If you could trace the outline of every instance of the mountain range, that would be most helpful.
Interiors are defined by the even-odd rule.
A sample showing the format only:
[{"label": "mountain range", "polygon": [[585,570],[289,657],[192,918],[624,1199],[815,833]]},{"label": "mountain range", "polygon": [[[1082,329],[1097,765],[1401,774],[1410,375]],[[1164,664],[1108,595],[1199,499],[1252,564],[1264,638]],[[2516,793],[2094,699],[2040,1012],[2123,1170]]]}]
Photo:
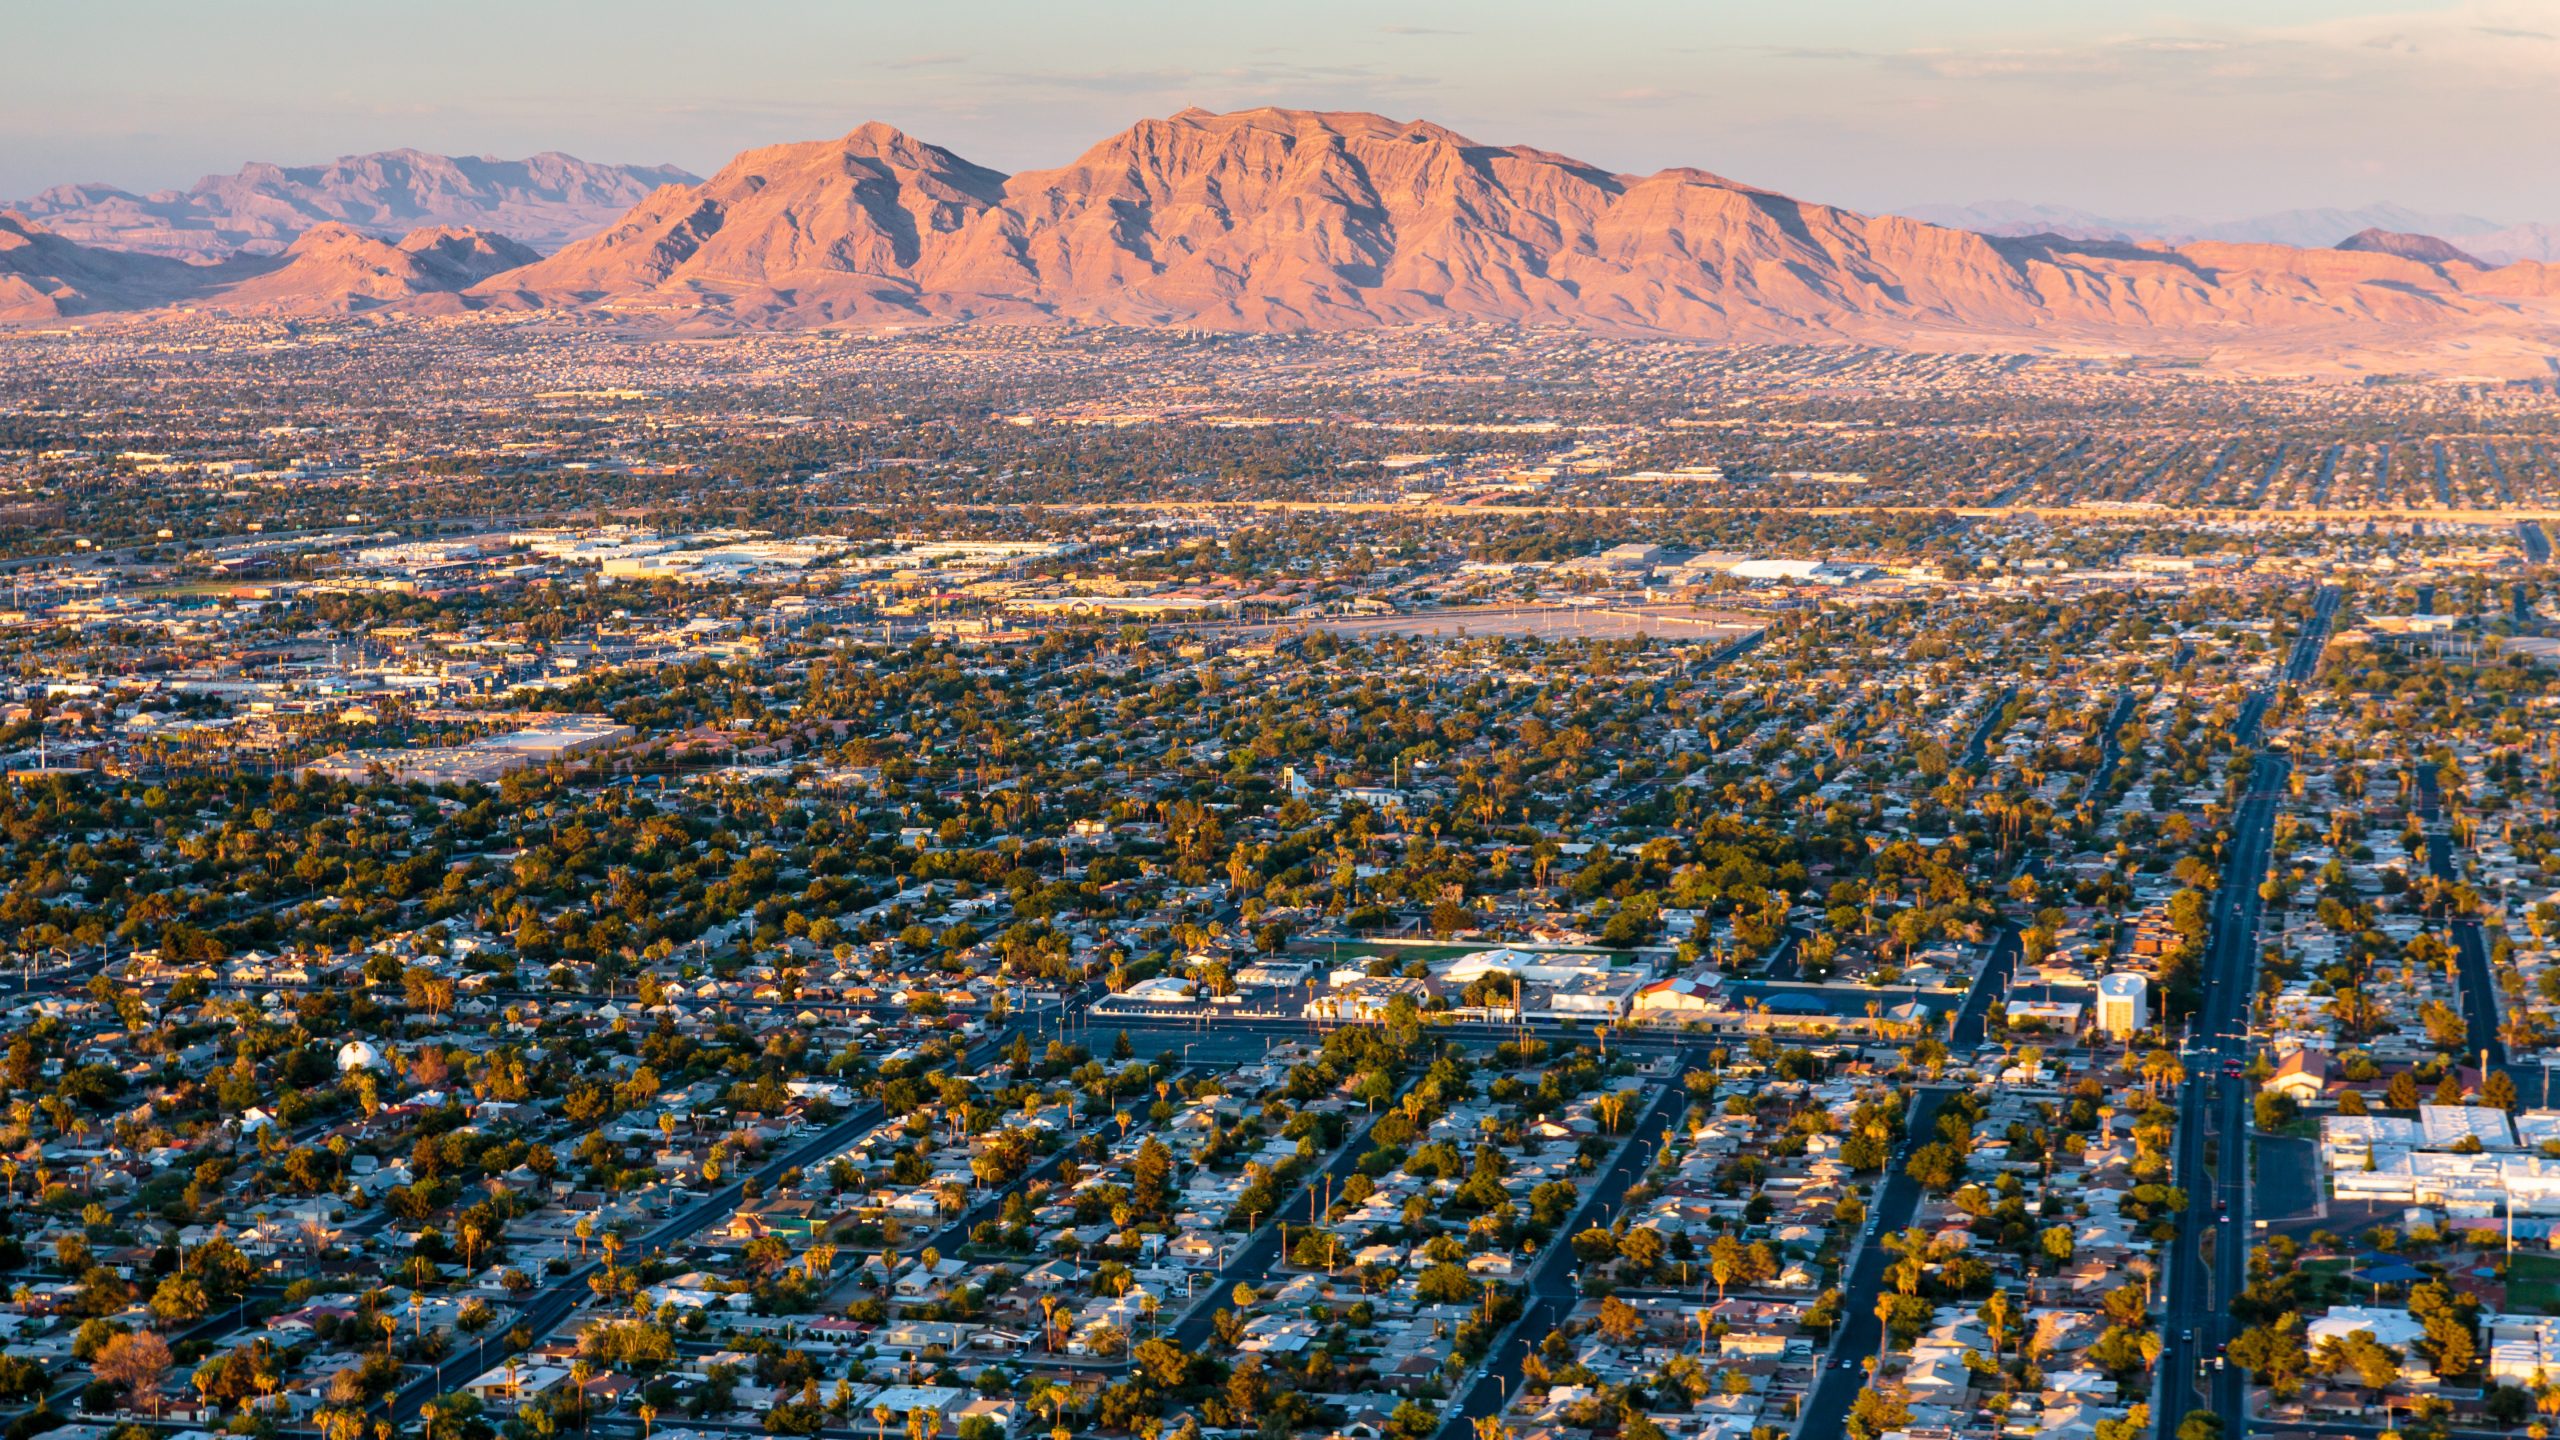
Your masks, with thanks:
[{"label": "mountain range", "polygon": [[394,307],[413,312],[456,312],[472,307],[463,292],[493,275],[534,263],[539,254],[503,236],[452,227],[426,227],[390,242],[332,222],[304,231],[279,255],[240,254],[211,265],[78,245],[11,212],[0,212],[0,323],[46,323],[113,312],[193,310],[240,314],[304,316],[357,313]]},{"label": "mountain range", "polygon": [[2178,216],[2141,218],[2110,217],[2067,206],[2000,201],[1961,205],[1923,205],[1897,212],[1933,224],[2005,237],[2053,234],[2075,239],[2180,244],[2201,241],[2317,248],[2337,245],[2364,231],[2425,234],[2441,239],[2489,264],[2560,260],[2560,226],[2540,223],[2505,223],[2469,214],[2424,212],[2385,202],[2354,209],[2326,208],[2299,209],[2213,222]]},{"label": "mountain range", "polygon": [[305,231],[331,222],[386,239],[438,227],[493,231],[544,252],[601,230],[661,185],[693,183],[699,178],[672,166],[603,165],[552,152],[519,160],[447,156],[407,149],[346,157],[321,165],[289,167],[257,162],[229,175],[207,176],[191,187],[138,195],[100,183],[59,186],[6,207],[77,243],[211,264],[239,253],[279,252]]},{"label": "mountain range", "polygon": [[497,310],[546,312],[564,322],[692,331],[1037,321],[1290,331],[1492,321],[1721,342],[1854,343],[1930,349],[2160,354],[2233,368],[2539,375],[2560,345],[2560,269],[2530,262],[2488,267],[2441,238],[2383,225],[2345,249],[2203,241],[2179,245],[2044,233],[2005,236],[1824,206],[1692,168],[1626,175],[1534,147],[1485,145],[1437,125],[1364,114],[1265,109],[1223,115],[1197,110],[1136,123],[1060,168],[1007,175],[884,125],[742,153],[706,180],[660,185],[599,231],[519,264],[504,242],[474,231],[382,242],[345,227],[321,243],[204,266],[104,251],[24,217],[0,232],[0,319],[46,319],[169,304],[233,311]]}]

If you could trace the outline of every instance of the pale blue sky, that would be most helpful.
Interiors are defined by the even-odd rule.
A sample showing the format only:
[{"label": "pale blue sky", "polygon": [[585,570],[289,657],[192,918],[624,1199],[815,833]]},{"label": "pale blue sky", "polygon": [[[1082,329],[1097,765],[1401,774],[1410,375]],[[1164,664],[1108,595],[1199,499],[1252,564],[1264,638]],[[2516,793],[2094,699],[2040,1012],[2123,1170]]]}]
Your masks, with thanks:
[{"label": "pale blue sky", "polygon": [[394,146],[513,156],[554,148],[598,160],[669,161],[706,173],[741,147],[836,134],[879,118],[1006,171],[1058,163],[1135,118],[1193,105],[1354,107],[1439,120],[1486,142],[1534,144],[1628,171],[1688,163],[1813,199],[1868,208],[2013,197],[2132,214],[2224,215],[2381,199],[2510,219],[2560,219],[2560,168],[2548,160],[2560,105],[2560,0],[2191,0],[2162,5],[2071,0],[1150,0],[949,0],[887,4],[858,0],[366,3],[362,0],[127,0],[15,7],[10,82],[0,89],[0,198],[75,179],[151,189],[258,158],[293,163]]}]

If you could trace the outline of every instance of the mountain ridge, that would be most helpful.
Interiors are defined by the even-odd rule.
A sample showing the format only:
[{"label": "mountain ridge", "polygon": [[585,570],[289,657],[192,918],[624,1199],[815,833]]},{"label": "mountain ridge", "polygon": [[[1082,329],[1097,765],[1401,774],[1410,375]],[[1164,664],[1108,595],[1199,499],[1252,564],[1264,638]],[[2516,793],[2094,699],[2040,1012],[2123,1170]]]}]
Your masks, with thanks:
[{"label": "mountain ridge", "polygon": [[2238,352],[2371,369],[2390,351],[2438,368],[2538,369],[2548,282],[2537,270],[2473,272],[2399,254],[2222,243],[2178,249],[2144,242],[1986,236],[1896,216],[1866,216],[1687,167],[1627,175],[1532,147],[1483,144],[1425,120],[1272,108],[1220,114],[1195,109],[1138,122],[1059,167],[1004,176],[886,126],[745,152],[699,185],[660,192],[614,227],[471,292],[494,307],[551,310],[618,322],[725,328],[1032,320],[1290,330],[1474,321],[1574,325],[1607,332],[1724,341]]},{"label": "mountain ridge", "polygon": [[1894,211],[1926,222],[2005,238],[2052,232],[2086,240],[2153,241],[2176,245],[2205,241],[2236,243],[2276,243],[2308,249],[2333,247],[2364,231],[2433,235],[2492,266],[2520,261],[2560,262],[2560,226],[2533,223],[2507,224],[2472,214],[2427,212],[2383,201],[2355,208],[2301,208],[2213,222],[2180,215],[2141,217],[2106,216],[2069,206],[1990,200],[1966,205],[1934,204],[1903,207]]},{"label": "mountain ridge", "polygon": [[2347,249],[2030,234],[1994,237],[1895,215],[1865,216],[1687,166],[1629,175],[1531,146],[1484,144],[1435,123],[1369,114],[1267,108],[1221,114],[1196,109],[1136,122],[1059,166],[1007,175],[877,121],[834,138],[753,147],[697,183],[659,185],[598,232],[454,290],[451,272],[372,283],[412,264],[382,257],[309,272],[317,298],[276,277],[211,286],[232,305],[535,312],[562,323],[682,330],[869,328],[987,321],[1294,331],[1467,323],[1570,326],[1600,333],[1722,343],[1825,343],[2180,358],[2228,369],[2538,375],[2560,343],[2560,270],[2530,263],[2483,269],[2404,239]]},{"label": "mountain ridge", "polygon": [[395,149],[296,166],[253,161],[230,175],[206,175],[190,187],[137,194],[97,182],[59,185],[8,207],[74,243],[212,264],[239,252],[280,253],[298,234],[333,222],[386,240],[436,226],[501,233],[543,252],[603,228],[660,186],[699,180],[677,167],[602,164],[551,151],[516,160]]},{"label": "mountain ridge", "polygon": [[460,293],[489,277],[538,260],[536,253],[502,236],[452,227],[424,227],[390,242],[332,222],[304,232],[280,255],[237,254],[215,265],[81,246],[12,211],[0,211],[0,323],[37,324],[138,311],[200,310],[223,314],[313,316],[391,310],[455,313],[470,307]]}]

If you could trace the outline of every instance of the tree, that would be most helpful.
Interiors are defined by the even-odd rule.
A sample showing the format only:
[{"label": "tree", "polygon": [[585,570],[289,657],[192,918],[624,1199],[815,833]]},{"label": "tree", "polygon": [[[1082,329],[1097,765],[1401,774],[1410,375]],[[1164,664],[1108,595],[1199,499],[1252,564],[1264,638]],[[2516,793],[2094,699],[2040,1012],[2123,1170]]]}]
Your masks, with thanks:
[{"label": "tree", "polygon": [[156,1317],[166,1324],[186,1324],[202,1318],[210,1310],[210,1302],[200,1281],[190,1275],[172,1274],[163,1278],[150,1301],[150,1307]]},{"label": "tree", "polygon": [[1870,1385],[1861,1389],[1851,1407],[1848,1424],[1850,1434],[1860,1440],[1871,1440],[1909,1424],[1913,1415],[1910,1407],[1900,1392]]},{"label": "tree", "polygon": [[133,1404],[148,1400],[156,1410],[161,1382],[174,1360],[170,1349],[156,1332],[144,1331],[116,1336],[99,1351],[91,1366],[98,1381],[124,1389]]},{"label": "tree", "polygon": [[2480,1097],[2481,1104],[2489,1107],[2512,1111],[2518,1102],[2517,1088],[2515,1082],[2505,1070],[2491,1072],[2483,1084]]},{"label": "tree", "polygon": [[1915,1149],[1906,1165],[1906,1172],[1927,1189],[1940,1192],[1952,1190],[1965,1175],[1965,1155],[1963,1150],[1952,1141],[1940,1140],[1923,1145]]},{"label": "tree", "polygon": [[2213,1412],[2199,1409],[2191,1411],[2182,1418],[2175,1433],[2177,1440],[2220,1440],[2224,1427],[2221,1417]]},{"label": "tree", "polygon": [[1734,1281],[1742,1278],[1745,1266],[1744,1252],[1739,1239],[1729,1234],[1719,1234],[1709,1244],[1709,1272],[1717,1287],[1719,1301],[1724,1298],[1727,1286]]},{"label": "tree", "polygon": [[1597,1325],[1600,1333],[1613,1343],[1623,1345],[1632,1341],[1645,1329],[1642,1314],[1632,1306],[1614,1296],[1602,1299],[1597,1316]]},{"label": "tree", "polygon": [[2392,1076],[2386,1086],[2385,1101],[2387,1108],[2394,1110],[2415,1110],[2421,1102],[2416,1080],[2412,1073],[2404,1070]]},{"label": "tree", "polygon": [[1985,1327],[1985,1332],[1992,1345],[1992,1357],[1996,1364],[2004,1349],[2007,1336],[2016,1324],[2017,1314],[2006,1290],[1994,1289],[1976,1313]]},{"label": "tree", "polygon": [[2068,1225],[2055,1225],[2043,1230],[2040,1239],[2040,1247],[2045,1255],[2050,1259],[2057,1270],[2070,1263],[2076,1248],[2073,1232]]},{"label": "tree", "polygon": [[2280,1399],[2289,1397],[2297,1391],[2312,1362],[2304,1343],[2303,1323],[2299,1314],[2288,1311],[2271,1324],[2249,1327],[2233,1339],[2228,1351],[2229,1360],[2252,1373]]},{"label": "tree", "polygon": [[2370,1330],[2356,1330],[2343,1339],[2324,1339],[2313,1355],[2313,1368],[2324,1374],[2350,1374],[2366,1389],[2379,1391],[2392,1385],[2399,1375],[2400,1357],[2398,1352],[2378,1342]]},{"label": "tree", "polygon": [[1425,1268],[1416,1281],[1416,1294],[1423,1302],[1431,1304],[1463,1304],[1474,1296],[1474,1286],[1466,1271],[1454,1263],[1440,1263]]},{"label": "tree", "polygon": [[2281,1092],[2262,1090],[2254,1097],[2255,1127],[2262,1131],[2276,1131],[2293,1121],[2298,1111],[2293,1098]]},{"label": "tree", "polygon": [[1159,1337],[1140,1342],[1134,1349],[1133,1356],[1140,1373],[1159,1388],[1172,1389],[1181,1383],[1188,1365],[1188,1356],[1171,1342]]}]

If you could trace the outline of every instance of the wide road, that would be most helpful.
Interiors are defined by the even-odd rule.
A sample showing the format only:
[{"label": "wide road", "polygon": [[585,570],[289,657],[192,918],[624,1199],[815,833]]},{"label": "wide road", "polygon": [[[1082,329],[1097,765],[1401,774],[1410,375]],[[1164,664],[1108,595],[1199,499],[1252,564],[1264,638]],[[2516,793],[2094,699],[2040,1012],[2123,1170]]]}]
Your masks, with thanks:
[{"label": "wide road", "polygon": [[[2261,902],[2256,891],[2271,852],[2273,823],[2291,765],[2280,753],[2258,754],[2237,812],[2213,906],[2201,981],[2201,1003],[2193,1019],[2173,1157],[2174,1177],[2189,1198],[2167,1261],[2167,1297],[2156,1421],[2161,1440],[2173,1440],[2180,1420],[2192,1409],[2210,1409],[2231,1426],[2241,1420],[2245,1405],[2245,1374],[2238,1367],[2211,1368],[2235,1333],[2228,1306],[2245,1284],[2250,1231],[2247,1202],[2250,1095],[2239,1072],[2248,1060]],[[2245,703],[2235,733],[2236,744],[2255,744],[2265,712],[2281,688],[2305,683],[2316,668],[2340,595],[2326,586],[2316,597],[2314,613],[2281,671]]]},{"label": "wide road", "polygon": [[1571,1253],[1571,1236],[1594,1224],[1609,1225],[1632,1185],[1649,1170],[1662,1143],[1661,1136],[1686,1103],[1685,1075],[1692,1066],[1686,1057],[1658,1082],[1652,1102],[1635,1122],[1625,1147],[1597,1178],[1574,1213],[1561,1224],[1529,1272],[1523,1313],[1503,1333],[1493,1353],[1455,1404],[1445,1407],[1438,1437],[1465,1437],[1479,1418],[1499,1414],[1521,1385],[1524,1359],[1549,1331],[1560,1326],[1579,1304],[1578,1272]]},{"label": "wide road", "polygon": [[[1378,1022],[1308,1018],[1296,1015],[1218,1010],[1205,1015],[1168,1006],[1155,1006],[1146,1011],[1095,1011],[1088,1014],[1088,1038],[1125,1027],[1137,1045],[1141,1033],[1166,1043],[1189,1022],[1201,1025],[1206,1035],[1247,1035],[1272,1039],[1317,1042],[1334,1030]],[[1530,1014],[1523,1022],[1500,1020],[1433,1021],[1430,1034],[1463,1044],[1492,1045],[1517,1038],[1523,1029],[1551,1043],[1575,1044],[1592,1040],[1590,1025],[1583,1020]],[[1725,1041],[1746,1041],[1763,1032],[1744,1027],[1702,1027],[1698,1029],[1612,1024],[1607,1046],[1655,1054]],[[1818,1043],[1855,1044],[1857,1036],[1845,1032]],[[1864,1019],[1862,1012],[1845,1011],[1834,1020]],[[1922,992],[1900,989],[1889,993],[1908,995]]]},{"label": "wide road", "polygon": [[1991,1001],[2007,996],[2022,949],[2021,939],[2013,926],[2003,923],[1985,954],[1983,963],[1967,993],[1949,1033],[1949,1048],[1964,1053],[1984,1044],[1987,1033],[1987,1015]]},{"label": "wide road", "polygon": [[1807,1437],[1844,1435],[1847,1412],[1869,1379],[1862,1361],[1881,1352],[1883,1328],[1874,1311],[1890,1259],[1881,1241],[1911,1225],[1922,1188],[1905,1171],[1913,1147],[1937,1139],[1937,1118],[1950,1092],[1943,1088],[1923,1089],[1915,1096],[1902,1139],[1894,1151],[1844,1285],[1840,1330],[1808,1397],[1796,1433]]}]

